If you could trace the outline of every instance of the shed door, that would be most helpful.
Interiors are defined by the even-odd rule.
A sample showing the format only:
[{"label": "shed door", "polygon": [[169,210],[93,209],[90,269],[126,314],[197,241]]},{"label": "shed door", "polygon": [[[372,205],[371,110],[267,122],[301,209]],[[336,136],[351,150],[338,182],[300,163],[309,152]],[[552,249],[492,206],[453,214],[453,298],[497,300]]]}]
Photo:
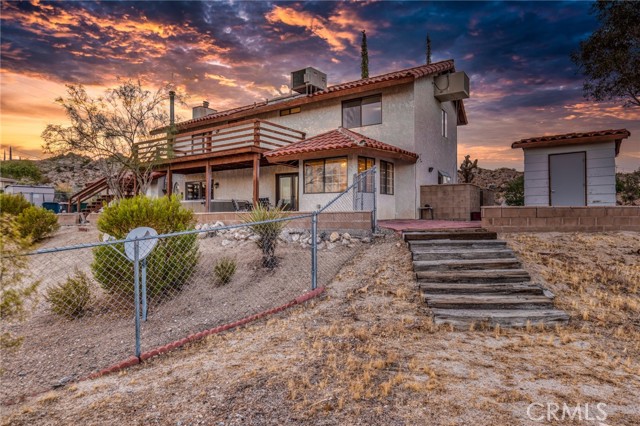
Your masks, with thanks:
[{"label": "shed door", "polygon": [[550,189],[550,206],[586,206],[586,152],[575,152],[577,153],[557,154],[549,155]]}]

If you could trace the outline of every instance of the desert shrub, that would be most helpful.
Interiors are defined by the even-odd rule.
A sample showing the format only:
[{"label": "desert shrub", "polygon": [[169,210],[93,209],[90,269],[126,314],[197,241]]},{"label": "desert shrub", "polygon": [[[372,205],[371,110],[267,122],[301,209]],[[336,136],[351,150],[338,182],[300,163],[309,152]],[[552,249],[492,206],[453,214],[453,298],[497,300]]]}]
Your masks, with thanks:
[{"label": "desert shrub", "polygon": [[106,206],[97,223],[98,230],[120,239],[125,238],[128,233],[136,227],[145,226],[153,228],[160,234],[182,231],[192,229],[195,223],[193,211],[183,207],[177,196],[156,198],[147,197],[143,195],[120,200],[110,206]]},{"label": "desert shrub", "polygon": [[84,314],[91,301],[91,289],[89,277],[83,272],[76,270],[74,275],[68,278],[66,282],[50,288],[46,291],[45,299],[50,303],[52,311],[56,314],[72,319],[78,318]]},{"label": "desert shrub", "polygon": [[16,216],[18,215],[28,208],[32,206],[21,194],[0,194],[0,214],[6,214]]},{"label": "desert shrub", "polygon": [[634,172],[625,174],[621,173],[616,174],[616,192],[620,195],[623,202],[631,204],[636,200],[640,199],[640,168]]},{"label": "desert shrub", "polygon": [[22,236],[30,238],[34,242],[40,241],[45,238],[52,235],[60,228],[56,214],[48,210],[33,206],[31,206],[23,211],[15,218]]},{"label": "desert shrub", "polygon": [[40,183],[42,180],[42,173],[34,162],[27,160],[14,160],[10,161],[3,161],[0,168],[0,176],[31,183]]},{"label": "desert shrub", "polygon": [[519,176],[509,182],[506,187],[504,195],[506,202],[508,206],[524,206],[524,176]]},{"label": "desert shrub", "polygon": [[[18,255],[28,250],[30,241],[22,237],[19,231],[14,217],[7,215],[0,215],[0,252],[3,257],[0,263],[0,317],[3,321],[24,320],[29,302],[34,302],[37,295],[37,288],[40,281],[31,281],[26,257]],[[4,348],[18,346],[23,339],[8,332],[0,334],[0,347]]]},{"label": "desert shrub", "polygon": [[[177,197],[166,197],[155,199],[139,196],[129,199],[123,199],[105,208],[97,224],[99,230],[118,239],[124,239],[129,232],[136,227],[147,226],[155,229],[159,234],[190,230],[194,224],[193,212],[183,207]],[[179,290],[189,279],[195,270],[199,256],[196,233],[166,238],[158,239],[157,245],[146,259],[147,265],[147,294],[152,297],[168,294],[172,291]],[[134,264],[124,256],[124,243],[108,246],[100,246],[93,248],[94,260],[91,266],[95,280],[109,293],[129,298],[134,294]]]},{"label": "desert shrub", "polygon": [[216,277],[218,285],[225,285],[229,283],[232,279],[235,273],[237,268],[237,264],[235,260],[227,257],[223,257],[215,264],[214,269],[214,273]]},{"label": "desert shrub", "polygon": [[[263,254],[262,261],[262,266],[273,270],[277,265],[277,259],[275,256],[275,251],[280,233],[286,225],[286,221],[279,221],[259,224],[250,225],[251,230],[260,237],[256,242],[257,245],[261,250]],[[280,209],[270,209],[258,205],[250,212],[244,215],[243,219],[245,223],[252,224],[250,223],[281,219],[284,217],[284,212]]]}]

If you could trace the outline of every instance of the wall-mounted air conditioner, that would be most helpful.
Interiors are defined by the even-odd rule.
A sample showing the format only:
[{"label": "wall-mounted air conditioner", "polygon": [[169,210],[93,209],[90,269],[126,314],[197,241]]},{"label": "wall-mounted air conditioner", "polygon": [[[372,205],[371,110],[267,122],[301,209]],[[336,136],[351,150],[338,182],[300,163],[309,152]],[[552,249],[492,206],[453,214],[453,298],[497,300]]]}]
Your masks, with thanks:
[{"label": "wall-mounted air conditioner", "polygon": [[469,98],[469,78],[466,73],[461,71],[462,72],[451,73],[438,76],[434,80],[434,95],[440,102],[453,101]]},{"label": "wall-mounted air conditioner", "polygon": [[307,94],[326,89],[327,85],[327,75],[324,73],[312,67],[307,67],[307,68],[292,72],[291,75],[291,89],[299,93],[305,93]]}]

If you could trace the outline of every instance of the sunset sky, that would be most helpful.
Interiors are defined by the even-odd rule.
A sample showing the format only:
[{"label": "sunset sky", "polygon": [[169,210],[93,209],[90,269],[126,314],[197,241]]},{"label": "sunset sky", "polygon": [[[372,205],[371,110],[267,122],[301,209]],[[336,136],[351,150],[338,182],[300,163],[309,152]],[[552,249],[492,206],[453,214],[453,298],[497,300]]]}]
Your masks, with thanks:
[{"label": "sunset sky", "polygon": [[[213,108],[221,110],[288,93],[289,72],[311,65],[327,73],[330,85],[360,78],[360,30],[367,30],[370,74],[375,75],[425,63],[425,34],[432,38],[433,61],[454,58],[457,69],[465,71],[471,78],[471,98],[465,103],[470,125],[458,127],[459,155],[471,154],[483,168],[510,167],[522,170],[522,151],[510,149],[511,142],[529,136],[626,127],[633,135],[624,141],[617,161],[620,171],[632,171],[640,166],[640,108],[623,108],[621,103],[593,103],[582,98],[582,78],[568,56],[598,26],[587,2],[336,2],[57,2],[1,2],[1,120],[3,149],[10,145],[20,153],[42,157],[40,134],[48,123],[65,123],[64,111],[53,100],[65,92],[64,83],[82,83],[94,94],[116,85],[118,77],[139,78],[150,88],[171,81],[189,95],[189,107],[208,99]],[[189,109],[179,111],[183,118],[190,118]]]}]

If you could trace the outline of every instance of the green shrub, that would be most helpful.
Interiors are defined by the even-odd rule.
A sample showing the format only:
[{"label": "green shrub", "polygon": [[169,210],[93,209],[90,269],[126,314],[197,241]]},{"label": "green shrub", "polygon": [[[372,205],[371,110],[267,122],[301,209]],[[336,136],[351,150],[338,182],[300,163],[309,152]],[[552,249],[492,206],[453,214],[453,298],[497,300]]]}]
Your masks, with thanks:
[{"label": "green shrub", "polygon": [[46,291],[45,299],[50,303],[52,311],[56,314],[66,317],[70,319],[74,319],[84,315],[91,300],[91,289],[89,277],[84,273],[77,270],[73,276],[68,278],[66,282],[50,288]]},{"label": "green shrub", "polygon": [[34,242],[40,241],[45,238],[55,233],[60,227],[56,214],[48,210],[34,206],[30,206],[19,214],[16,219],[20,232],[23,237],[29,237]]},{"label": "green shrub", "polygon": [[33,205],[25,199],[21,194],[8,194],[2,193],[0,196],[0,214],[6,214],[16,216],[23,212],[26,209]]},{"label": "green shrub", "polygon": [[[183,207],[177,197],[166,197],[155,199],[140,196],[121,200],[105,209],[97,223],[98,230],[119,239],[124,239],[129,232],[136,227],[145,226],[153,228],[160,234],[182,231],[192,229],[194,224],[193,212]],[[187,282],[195,270],[198,260],[197,234],[189,234],[174,237],[158,239],[157,245],[146,259],[147,265],[147,294],[151,297],[166,295],[171,291],[178,290]],[[129,298],[134,294],[134,264],[124,256],[124,244],[94,247],[94,260],[91,266],[95,280],[109,293]]]},{"label": "green shrub", "polygon": [[625,173],[627,174],[620,173],[616,174],[616,190],[624,203],[632,204],[636,200],[640,199],[640,168],[632,173]]},{"label": "green shrub", "polygon": [[[0,215],[0,252],[4,258],[0,262],[0,318],[5,321],[23,320],[27,313],[27,307],[34,307],[37,296],[37,288],[40,282],[36,280],[32,281],[30,279],[27,260],[25,256],[18,255],[29,249],[30,241],[21,236],[15,221],[15,217],[7,215]],[[0,348],[9,348],[19,346],[23,338],[8,331],[0,334]]]},{"label": "green shrub", "polygon": [[214,269],[214,273],[217,279],[217,283],[220,285],[225,285],[229,283],[232,279],[235,273],[237,268],[237,264],[235,260],[227,257],[223,257],[215,264]]},{"label": "green shrub", "polygon": [[0,176],[31,183],[41,183],[42,179],[42,173],[34,162],[27,160],[13,160],[9,161],[2,161],[0,168]]},{"label": "green shrub", "polygon": [[504,196],[508,206],[524,206],[524,176],[519,176],[514,179],[507,184]]},{"label": "green shrub", "polygon": [[[275,251],[280,233],[286,225],[286,221],[280,221],[278,222],[272,222],[250,226],[253,232],[261,238],[255,242],[263,252],[262,262],[262,266],[273,270],[277,265],[277,259],[275,256]],[[259,205],[250,212],[244,215],[243,219],[245,223],[249,223],[266,221],[278,219],[282,219],[285,215],[281,209],[268,209]]]},{"label": "green shrub", "polygon": [[183,231],[193,229],[195,222],[193,211],[184,208],[176,196],[169,197],[153,198],[142,196],[137,196],[132,198],[122,199],[105,208],[96,225],[100,231],[108,234],[118,239],[123,239],[134,228],[144,226],[153,228],[160,234]]}]

